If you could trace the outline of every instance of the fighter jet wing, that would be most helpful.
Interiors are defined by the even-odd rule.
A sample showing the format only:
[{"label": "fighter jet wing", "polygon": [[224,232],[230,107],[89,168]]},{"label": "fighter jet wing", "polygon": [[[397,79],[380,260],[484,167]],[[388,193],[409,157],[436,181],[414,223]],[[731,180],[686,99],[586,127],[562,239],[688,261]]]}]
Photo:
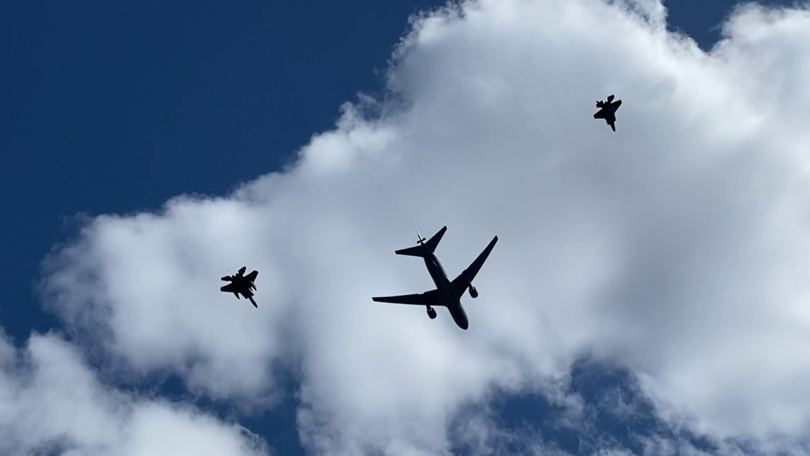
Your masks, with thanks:
[{"label": "fighter jet wing", "polygon": [[258,274],[258,271],[255,270],[249,274],[245,277],[249,282],[254,282]]},{"label": "fighter jet wing", "polygon": [[439,306],[443,305],[441,302],[441,297],[437,289],[435,289],[424,293],[405,295],[382,297],[372,297],[373,301],[380,302],[403,304]]},{"label": "fighter jet wing", "polygon": [[598,112],[594,114],[594,118],[597,119],[601,118],[604,119],[606,114],[606,110],[607,109],[603,108],[598,111]]},{"label": "fighter jet wing", "polygon": [[235,292],[236,290],[233,283],[221,287],[221,291],[224,292]]},{"label": "fighter jet wing", "polygon": [[452,286],[456,294],[460,296],[464,292],[475,277],[486,260],[498,240],[496,235],[480,255],[475,259],[471,265],[460,274],[457,278],[452,281]]},{"label": "fighter jet wing", "polygon": [[621,100],[617,100],[617,101],[612,103],[612,107],[614,112],[621,106],[622,102]]}]

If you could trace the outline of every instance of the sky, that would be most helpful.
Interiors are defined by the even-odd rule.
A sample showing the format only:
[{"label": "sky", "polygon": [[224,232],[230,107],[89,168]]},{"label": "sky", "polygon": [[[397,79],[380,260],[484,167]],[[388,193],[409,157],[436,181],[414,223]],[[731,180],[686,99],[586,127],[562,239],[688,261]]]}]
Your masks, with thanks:
[{"label": "sky", "polygon": [[[810,15],[801,4],[780,15],[766,8],[746,7],[730,18],[734,2],[500,1],[461,4],[462,15],[428,2],[311,2],[282,7],[256,2],[237,5],[199,4],[193,9],[144,1],[137,5],[8,3],[0,6],[3,124],[0,130],[6,163],[0,184],[7,210],[1,266],[8,285],[0,310],[0,396],[0,448],[3,454],[559,454],[809,454],[808,335],[806,235],[807,103],[810,99]],[[480,297],[463,299],[471,322],[469,332],[458,330],[443,308],[432,322],[418,309],[368,304],[372,295],[424,292],[432,285],[420,262],[392,254],[414,242],[413,223],[427,236],[449,226],[437,252],[450,276],[463,269],[496,233],[501,239],[477,280]],[[220,276],[243,265],[260,270],[256,309],[217,291]],[[615,132],[592,118],[594,101],[614,92],[623,102]]]}]

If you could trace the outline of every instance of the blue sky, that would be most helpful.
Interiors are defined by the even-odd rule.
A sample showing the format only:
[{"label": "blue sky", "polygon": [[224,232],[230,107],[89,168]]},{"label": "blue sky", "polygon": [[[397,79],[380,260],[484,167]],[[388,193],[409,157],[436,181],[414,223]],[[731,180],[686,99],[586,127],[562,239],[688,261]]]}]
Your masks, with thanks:
[{"label": "blue sky", "polygon": [[[0,271],[7,289],[0,310],[0,323],[19,346],[34,331],[44,332],[59,325],[57,318],[42,310],[36,290],[42,261],[53,247],[75,236],[78,214],[128,213],[159,208],[169,198],[184,193],[223,195],[240,183],[280,169],[312,135],[333,128],[343,102],[354,101],[357,92],[377,93],[383,86],[383,76],[393,48],[408,28],[408,15],[444,2],[347,1],[197,3],[193,7],[156,1],[129,2],[84,1],[67,3],[7,2],[0,5],[0,67],[4,68],[0,97],[3,106],[0,133],[5,161],[0,181],[8,218],[4,224]],[[669,26],[693,37],[703,49],[709,49],[720,35],[714,29],[732,9],[734,1],[683,0],[667,3]],[[281,407],[240,421],[263,436],[282,454],[304,454],[297,440],[294,401],[289,394]],[[552,408],[539,399],[506,397],[497,414],[509,428],[521,421],[537,425]],[[613,378],[623,371],[599,365],[578,370],[576,376],[587,370],[601,379],[581,384],[595,395],[630,382]],[[588,445],[576,444],[563,432],[556,438],[567,451],[588,455]],[[626,440],[623,431],[597,416],[598,433]],[[660,426],[642,413],[630,426],[636,433]],[[183,394],[179,381],[164,384],[166,394]]]}]

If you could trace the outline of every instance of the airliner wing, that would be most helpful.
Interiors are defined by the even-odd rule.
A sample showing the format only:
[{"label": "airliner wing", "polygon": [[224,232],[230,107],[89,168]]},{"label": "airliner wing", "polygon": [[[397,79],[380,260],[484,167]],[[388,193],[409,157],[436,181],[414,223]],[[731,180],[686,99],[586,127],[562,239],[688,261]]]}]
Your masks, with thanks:
[{"label": "airliner wing", "polygon": [[435,289],[427,292],[416,294],[381,297],[372,297],[373,301],[380,302],[417,305],[434,306],[439,306],[443,305],[438,290]]},{"label": "airliner wing", "polygon": [[460,274],[457,278],[452,281],[452,287],[458,296],[462,295],[477,274],[489,255],[498,240],[496,235],[480,255],[475,259],[471,265]]}]

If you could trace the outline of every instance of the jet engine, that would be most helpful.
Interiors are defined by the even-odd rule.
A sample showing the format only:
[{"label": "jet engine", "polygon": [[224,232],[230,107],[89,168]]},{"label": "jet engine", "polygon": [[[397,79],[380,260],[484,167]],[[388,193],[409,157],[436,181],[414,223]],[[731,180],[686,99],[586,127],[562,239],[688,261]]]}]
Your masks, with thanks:
[{"label": "jet engine", "polygon": [[432,307],[428,306],[427,309],[427,313],[430,319],[435,319],[437,316],[436,312]]},{"label": "jet engine", "polygon": [[478,296],[478,292],[476,288],[474,286],[470,285],[469,290],[470,296],[473,298],[477,298]]}]

